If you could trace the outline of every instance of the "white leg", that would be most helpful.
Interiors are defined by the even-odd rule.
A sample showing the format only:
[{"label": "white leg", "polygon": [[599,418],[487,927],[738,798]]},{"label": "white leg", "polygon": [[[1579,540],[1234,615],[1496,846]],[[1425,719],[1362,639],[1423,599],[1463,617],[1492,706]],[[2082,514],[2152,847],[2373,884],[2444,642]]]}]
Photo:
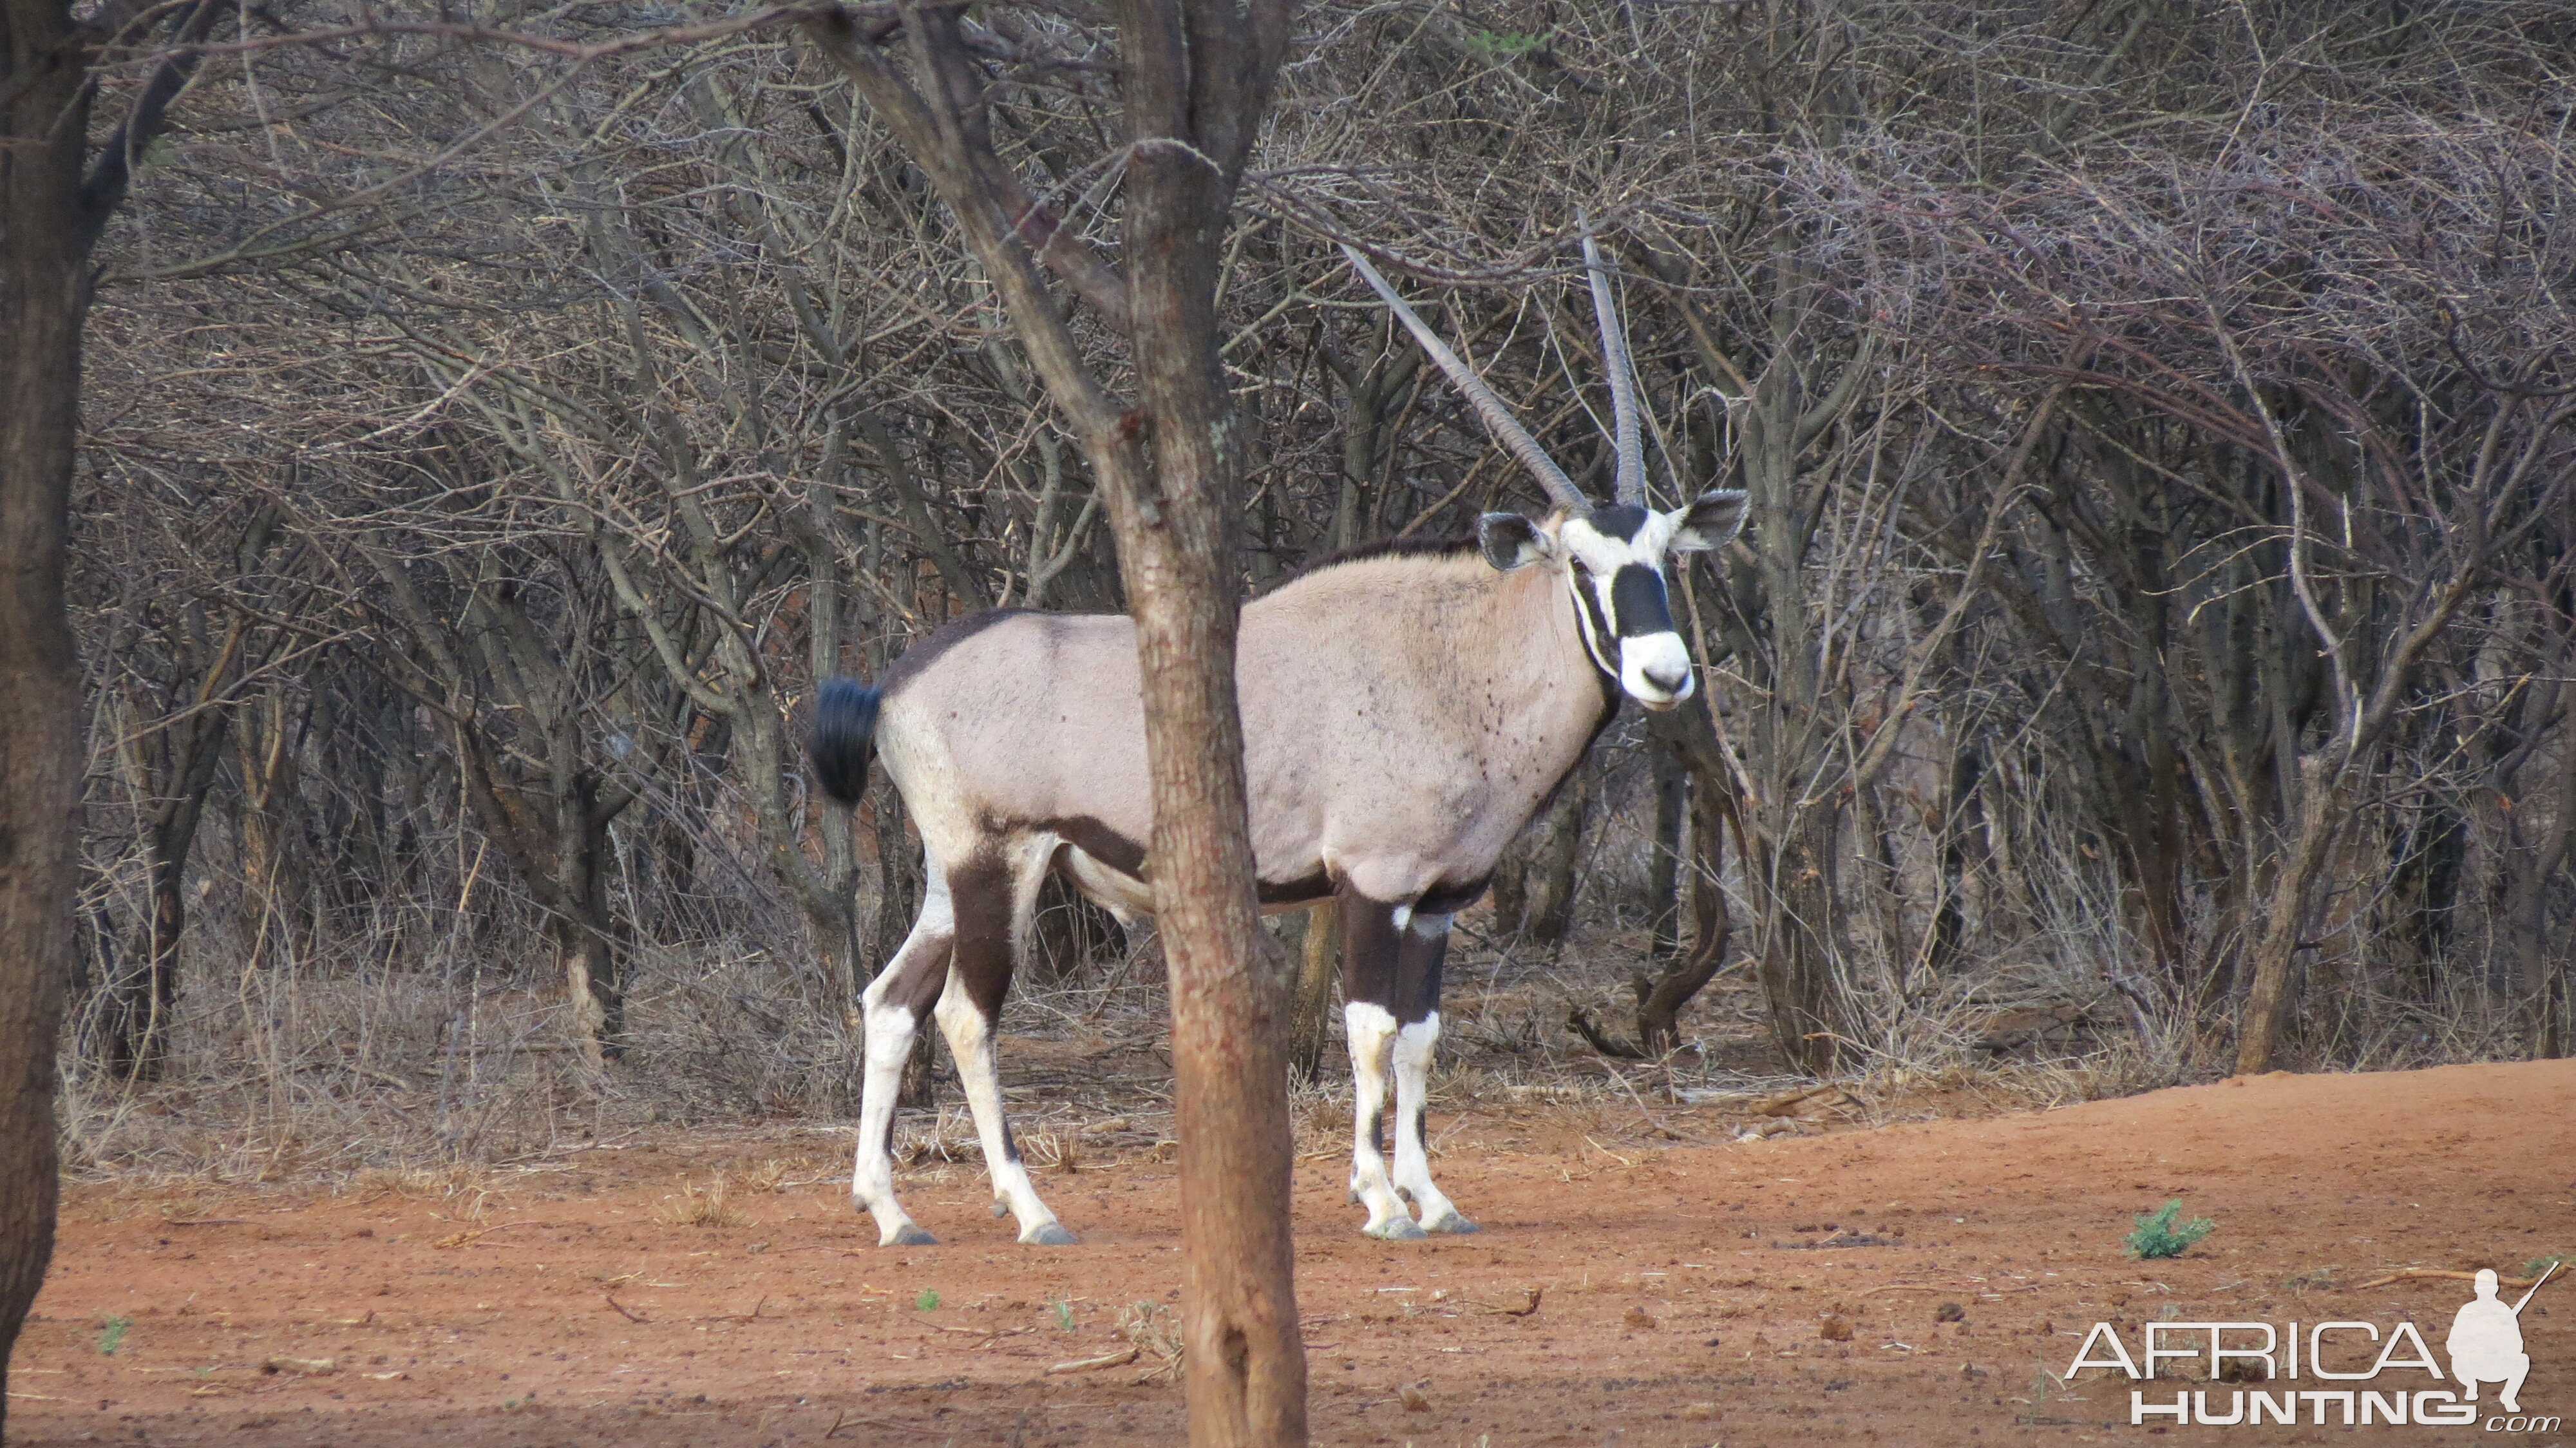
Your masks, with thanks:
[{"label": "white leg", "polygon": [[925,904],[902,948],[869,986],[863,997],[865,1062],[852,1187],[853,1205],[875,1217],[882,1246],[935,1244],[935,1238],[914,1223],[895,1198],[889,1141],[902,1078],[919,1022],[912,1005],[888,997],[909,984],[918,995],[920,972],[935,970],[944,976],[954,928],[945,877],[934,861],[926,860]]},{"label": "white leg", "polygon": [[1396,1086],[1396,1141],[1393,1183],[1420,1208],[1420,1228],[1424,1233],[1471,1233],[1478,1230],[1431,1181],[1422,1127],[1427,1106],[1427,1078],[1434,1059],[1441,1018],[1435,1010],[1422,1021],[1402,1026],[1396,1034],[1392,1055]]},{"label": "white leg", "polygon": [[1346,1031],[1352,1060],[1355,1104],[1354,1169],[1350,1184],[1352,1199],[1366,1206],[1370,1216],[1362,1231],[1368,1235],[1390,1240],[1414,1239],[1423,1235],[1393,1188],[1382,1148],[1382,1127],[1387,1095],[1387,1078],[1398,1036],[1396,1020],[1384,1007],[1364,1002],[1350,1002],[1345,1009]]},{"label": "white leg", "polygon": [[968,996],[959,979],[952,975],[935,1011],[967,1094],[994,1195],[994,1215],[1015,1215],[1020,1227],[1019,1242],[1036,1245],[1072,1245],[1078,1241],[1038,1196],[1013,1142],[1004,1116],[994,1035],[994,1024]]}]

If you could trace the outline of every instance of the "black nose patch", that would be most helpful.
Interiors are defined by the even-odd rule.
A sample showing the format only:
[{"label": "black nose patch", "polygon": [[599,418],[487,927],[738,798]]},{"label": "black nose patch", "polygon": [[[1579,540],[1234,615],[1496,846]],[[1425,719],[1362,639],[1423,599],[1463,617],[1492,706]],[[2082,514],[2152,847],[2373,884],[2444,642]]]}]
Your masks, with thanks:
[{"label": "black nose patch", "polygon": [[1639,564],[1627,564],[1618,569],[1613,579],[1612,601],[1618,636],[1628,638],[1674,631],[1665,581],[1655,569]]}]

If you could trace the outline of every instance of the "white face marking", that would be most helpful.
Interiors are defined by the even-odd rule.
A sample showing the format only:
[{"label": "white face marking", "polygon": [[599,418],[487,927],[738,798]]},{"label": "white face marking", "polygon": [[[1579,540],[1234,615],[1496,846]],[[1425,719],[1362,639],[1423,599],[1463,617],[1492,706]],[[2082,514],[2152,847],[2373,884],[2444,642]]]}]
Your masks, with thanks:
[{"label": "white face marking", "polygon": [[[1582,518],[1567,518],[1559,531],[1572,565],[1581,569],[1578,587],[1588,583],[1603,619],[1618,628],[1613,583],[1621,567],[1642,566],[1662,577],[1664,557],[1687,514],[1686,509],[1668,513],[1649,511],[1632,540],[1606,535]],[[1688,649],[1675,629],[1597,642],[1601,648],[1615,648],[1615,666],[1623,692],[1650,711],[1659,713],[1675,707],[1695,693],[1695,675]]]}]

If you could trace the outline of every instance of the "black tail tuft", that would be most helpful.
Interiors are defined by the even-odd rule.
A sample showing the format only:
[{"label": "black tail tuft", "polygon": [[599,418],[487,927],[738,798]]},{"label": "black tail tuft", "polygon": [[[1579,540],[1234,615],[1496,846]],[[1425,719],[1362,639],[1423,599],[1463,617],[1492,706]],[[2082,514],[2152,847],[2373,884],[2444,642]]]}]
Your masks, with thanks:
[{"label": "black tail tuft", "polygon": [[816,782],[831,798],[846,805],[856,805],[865,790],[869,766],[874,754],[872,740],[881,701],[881,692],[845,678],[826,679],[820,686],[808,748]]}]

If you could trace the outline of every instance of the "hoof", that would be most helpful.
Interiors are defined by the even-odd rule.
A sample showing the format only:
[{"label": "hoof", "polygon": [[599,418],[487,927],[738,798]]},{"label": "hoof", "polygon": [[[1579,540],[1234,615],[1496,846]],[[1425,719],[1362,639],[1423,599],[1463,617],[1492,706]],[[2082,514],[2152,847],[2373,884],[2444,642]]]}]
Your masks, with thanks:
[{"label": "hoof", "polygon": [[1381,1225],[1363,1227],[1364,1234],[1388,1241],[1419,1240],[1428,1234],[1408,1216],[1398,1216]]},{"label": "hoof", "polygon": [[1441,1234],[1460,1235],[1473,1234],[1480,1230],[1478,1225],[1453,1209],[1433,1218],[1425,1219],[1420,1225],[1425,1234]]},{"label": "hoof", "polygon": [[1058,1222],[1047,1222],[1025,1232],[1019,1239],[1025,1245],[1060,1246],[1078,1245],[1080,1239]]},{"label": "hoof", "polygon": [[881,1246],[896,1246],[907,1247],[937,1245],[937,1238],[915,1224],[906,1223],[888,1238],[881,1242]]}]

